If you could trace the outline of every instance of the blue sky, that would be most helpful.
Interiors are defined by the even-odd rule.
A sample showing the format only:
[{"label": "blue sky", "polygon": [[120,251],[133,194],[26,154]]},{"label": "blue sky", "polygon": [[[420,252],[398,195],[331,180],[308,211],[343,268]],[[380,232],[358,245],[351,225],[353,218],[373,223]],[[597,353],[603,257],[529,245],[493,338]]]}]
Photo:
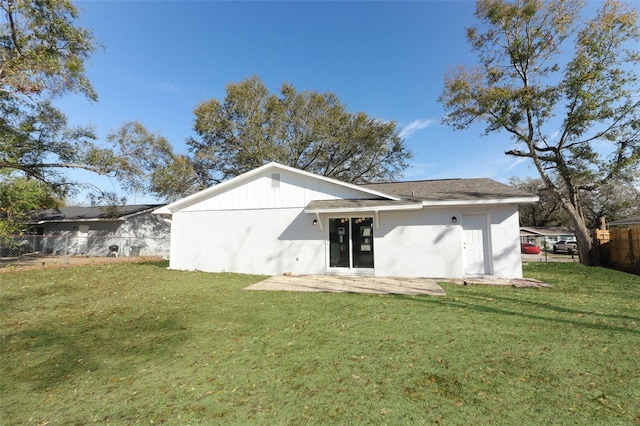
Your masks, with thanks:
[{"label": "blue sky", "polygon": [[[72,125],[94,125],[100,139],[127,121],[137,120],[168,138],[178,152],[186,152],[185,139],[193,135],[193,111],[199,102],[212,98],[223,100],[226,85],[254,75],[259,76],[274,94],[284,82],[291,83],[296,89],[335,93],[351,112],[362,112],[379,119],[396,121],[404,139],[414,156],[402,179],[408,180],[449,178],[488,177],[504,182],[511,176],[537,176],[530,163],[505,156],[512,143],[506,134],[483,136],[481,125],[465,131],[456,131],[439,123],[445,111],[437,101],[447,69],[464,63],[471,64],[477,61],[465,39],[465,28],[475,24],[474,1],[344,2],[102,1],[75,1],[81,11],[80,25],[91,29],[104,48],[94,54],[87,64],[87,74],[98,93],[99,101],[93,104],[81,96],[67,96],[56,103],[67,115]],[[114,181],[82,175],[105,190],[118,190]],[[154,202],[152,197],[129,197],[129,202]]]}]

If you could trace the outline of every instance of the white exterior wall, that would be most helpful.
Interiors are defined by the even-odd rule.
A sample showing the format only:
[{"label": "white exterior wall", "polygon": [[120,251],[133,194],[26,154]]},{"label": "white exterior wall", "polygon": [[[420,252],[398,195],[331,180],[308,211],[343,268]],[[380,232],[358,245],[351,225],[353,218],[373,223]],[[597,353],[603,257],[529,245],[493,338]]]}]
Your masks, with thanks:
[{"label": "white exterior wall", "polygon": [[519,225],[518,205],[502,205],[492,207],[489,212],[490,230],[490,243],[492,254],[492,275],[497,278],[522,278],[522,260],[520,250]]},{"label": "white exterior wall", "polygon": [[209,198],[192,204],[173,214],[172,219],[170,268],[214,272],[236,272],[274,275],[289,272],[300,274],[320,274],[325,272],[325,235],[319,226],[313,226],[314,216],[303,212],[305,206],[313,200],[372,198],[369,194],[329,182],[278,170],[280,177],[278,188],[273,188],[272,171],[267,171],[251,179],[229,187]]},{"label": "white exterior wall", "polygon": [[[374,213],[360,212],[353,215],[321,214],[322,227],[313,225],[314,215],[304,213],[304,207],[312,200],[371,198],[371,195],[313,178],[281,172],[280,177],[280,188],[272,188],[271,172],[268,172],[214,194],[206,199],[192,204],[174,213],[172,218],[170,267],[174,269],[278,275],[287,272],[298,274],[321,274],[333,272],[328,269],[328,220],[332,217],[374,217]],[[378,276],[464,278],[463,233],[462,214],[486,214],[491,276],[502,278],[517,278],[522,276],[517,205],[497,205],[473,208],[445,207],[408,211],[381,211],[378,215],[379,223],[374,225],[374,271],[366,270]],[[454,224],[451,219],[454,215],[459,220]]]},{"label": "white exterior wall", "polygon": [[[210,272],[233,272],[275,275],[290,272],[297,274],[322,274],[332,272],[327,268],[328,220],[332,215],[322,215],[323,229],[312,224],[314,216],[294,208],[237,211],[195,212],[179,212],[174,215],[172,225],[172,252],[170,267],[174,269],[198,270]],[[379,229],[374,229],[375,276],[464,278],[462,226],[462,213],[483,214],[488,215],[491,276],[498,278],[522,278],[517,208],[510,206],[498,206],[482,210],[424,209],[419,211],[383,212],[379,214]],[[458,224],[451,223],[451,216],[458,217]],[[184,251],[178,247],[190,247]]]},{"label": "white exterior wall", "polygon": [[[488,219],[488,251],[486,255],[490,256],[490,276],[498,278],[522,278],[522,266],[519,245],[519,222],[517,205],[502,205],[479,208],[467,208],[459,209],[435,208],[416,211],[380,213],[380,229],[374,231],[375,275],[382,276],[429,277],[440,278],[464,278],[463,233],[463,214],[479,214],[486,215]],[[453,224],[451,218],[455,216],[458,222]]]},{"label": "white exterior wall", "polygon": [[173,215],[172,228],[170,268],[175,269],[198,270],[210,272],[234,272],[275,275],[290,272],[297,274],[324,274],[324,254],[325,248],[324,233],[312,224],[313,216],[303,213],[302,209],[289,209],[262,209],[264,210],[179,212]]},{"label": "white exterior wall", "polygon": [[458,210],[448,209],[425,209],[417,211],[395,212],[383,212],[379,213],[380,223],[380,229],[374,231],[375,274],[379,276],[432,277],[446,277],[450,278],[461,277],[462,267],[462,256],[461,231],[460,226],[451,223],[451,217],[459,214]]}]

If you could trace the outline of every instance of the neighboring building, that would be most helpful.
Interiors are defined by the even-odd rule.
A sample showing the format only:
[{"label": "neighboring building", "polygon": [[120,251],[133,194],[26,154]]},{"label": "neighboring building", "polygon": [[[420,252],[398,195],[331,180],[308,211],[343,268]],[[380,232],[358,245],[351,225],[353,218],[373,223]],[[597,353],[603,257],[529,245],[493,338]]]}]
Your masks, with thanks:
[{"label": "neighboring building", "polygon": [[[167,256],[169,251],[170,223],[151,213],[163,205],[130,205],[118,207],[64,207],[42,211],[33,217],[28,224],[36,237],[32,251],[48,254],[61,254],[94,256],[119,255],[123,256],[154,255]],[[118,246],[118,251],[109,251],[111,246]]]},{"label": "neighboring building", "polygon": [[630,217],[625,219],[614,221],[607,224],[611,228],[623,228],[636,229],[640,229],[640,215],[635,217]]},{"label": "neighboring building", "polygon": [[261,167],[158,209],[155,214],[172,216],[170,268],[184,270],[221,271],[274,275],[290,272],[296,274],[357,274],[383,276],[440,277],[492,276],[498,278],[521,278],[522,274],[519,234],[518,203],[536,202],[538,197],[489,179],[454,179],[355,185],[270,162]]},{"label": "neighboring building", "polygon": [[574,241],[576,240],[573,228],[569,227],[520,227],[520,237],[521,243],[532,243],[544,250],[545,249],[550,250],[556,242],[564,240],[567,241]]}]

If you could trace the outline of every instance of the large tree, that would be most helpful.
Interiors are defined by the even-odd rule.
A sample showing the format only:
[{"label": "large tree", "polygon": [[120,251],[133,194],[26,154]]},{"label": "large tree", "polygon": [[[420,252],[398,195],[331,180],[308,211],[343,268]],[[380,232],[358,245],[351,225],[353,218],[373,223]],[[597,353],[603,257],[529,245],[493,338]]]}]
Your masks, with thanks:
[{"label": "large tree", "polygon": [[24,224],[31,214],[40,209],[57,207],[62,204],[61,200],[54,198],[47,186],[40,181],[32,179],[20,178],[0,171],[0,219],[0,236],[18,233],[24,230]]},{"label": "large tree", "polygon": [[467,38],[479,58],[479,64],[472,68],[462,66],[449,72],[440,99],[448,113],[444,121],[458,129],[467,129],[477,120],[486,123],[486,133],[505,132],[512,138],[514,145],[507,155],[531,159],[548,191],[554,195],[568,214],[575,228],[581,263],[593,264],[592,245],[582,199],[586,193],[595,191],[610,181],[633,181],[638,178],[638,163],[640,159],[640,125],[637,68],[639,57],[636,44],[640,38],[635,10],[616,1],[605,1],[593,17],[582,17],[583,3],[578,0],[558,0],[546,2],[539,0],[479,0],[476,8],[477,26],[467,29]]},{"label": "large tree", "polygon": [[532,203],[524,203],[519,206],[519,210],[520,226],[542,227],[567,226],[571,225],[571,222],[556,196],[548,191],[543,180],[539,178],[522,178],[513,177],[509,179],[509,185],[539,196],[539,201]]},{"label": "large tree", "polygon": [[[585,221],[588,226],[595,228],[599,226],[602,218],[607,222],[640,215],[640,189],[634,186],[634,182],[620,181],[610,181],[595,190],[584,193],[581,200]],[[543,180],[539,178],[523,178],[511,177],[509,181],[509,185],[539,196],[539,202],[519,205],[520,226],[572,226],[572,223],[565,209],[563,209],[557,197],[548,190]]]},{"label": "large tree", "polygon": [[206,186],[235,176],[272,161],[349,182],[368,182],[394,179],[399,176],[411,155],[400,136],[395,122],[378,120],[363,113],[350,113],[334,94],[309,91],[298,92],[291,84],[283,84],[278,95],[272,94],[257,76],[227,86],[225,100],[212,99],[202,102],[195,110],[195,131],[200,138],[191,138],[188,143],[199,182]]},{"label": "large tree", "polygon": [[91,128],[84,127],[70,128],[63,112],[53,106],[52,101],[55,97],[72,93],[83,94],[89,101],[95,101],[97,96],[85,74],[84,63],[96,49],[96,43],[90,31],[77,25],[78,11],[68,0],[0,0],[0,13],[4,19],[0,20],[0,170],[6,171],[0,176],[34,179],[44,183],[49,190],[61,196],[72,188],[66,177],[65,171],[73,168],[84,169],[102,173],[112,171],[116,159],[109,150],[99,148],[93,141],[95,137]]},{"label": "large tree", "polygon": [[587,224],[591,223],[593,227],[597,227],[599,223],[598,219],[603,218],[608,222],[624,219],[631,217],[640,216],[640,188],[636,187],[633,183],[626,181],[614,181],[612,180],[593,191],[586,193],[583,198],[584,204],[584,213]]},{"label": "large tree", "polygon": [[175,153],[169,141],[159,133],[147,130],[143,124],[135,121],[125,123],[107,135],[107,141],[111,143],[118,165],[115,176],[125,191],[131,194],[153,194],[161,199],[173,200],[189,194],[198,189],[205,188],[203,184],[199,183],[195,174],[192,161],[188,156]]}]

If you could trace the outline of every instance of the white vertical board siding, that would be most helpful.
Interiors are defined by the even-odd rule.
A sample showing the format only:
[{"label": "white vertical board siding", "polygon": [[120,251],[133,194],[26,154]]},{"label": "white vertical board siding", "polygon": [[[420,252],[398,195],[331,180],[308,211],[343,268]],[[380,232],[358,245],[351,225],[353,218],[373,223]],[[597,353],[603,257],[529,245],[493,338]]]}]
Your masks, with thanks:
[{"label": "white vertical board siding", "polygon": [[324,232],[312,224],[312,216],[303,213],[301,209],[267,209],[263,210],[180,212],[174,214],[172,224],[172,247],[170,265],[171,269],[196,270],[211,272],[232,272],[275,275],[290,272],[297,274],[316,274],[323,273],[325,268],[324,243]]},{"label": "white vertical board siding", "polygon": [[329,182],[283,171],[279,171],[280,179],[280,184],[278,188],[272,188],[272,171],[268,171],[247,181],[241,181],[236,186],[231,186],[209,198],[196,203],[181,210],[182,211],[205,211],[256,209],[269,209],[299,207],[304,207],[312,200],[348,199],[371,198],[369,194]]},{"label": "white vertical board siding", "polygon": [[375,240],[374,244],[375,256],[375,274],[379,276],[432,277],[452,278],[461,276],[462,267],[461,252],[461,232],[460,227],[451,223],[451,217],[460,213],[450,209],[424,209],[419,211],[389,212],[380,212],[379,217],[379,229],[374,231]]}]

